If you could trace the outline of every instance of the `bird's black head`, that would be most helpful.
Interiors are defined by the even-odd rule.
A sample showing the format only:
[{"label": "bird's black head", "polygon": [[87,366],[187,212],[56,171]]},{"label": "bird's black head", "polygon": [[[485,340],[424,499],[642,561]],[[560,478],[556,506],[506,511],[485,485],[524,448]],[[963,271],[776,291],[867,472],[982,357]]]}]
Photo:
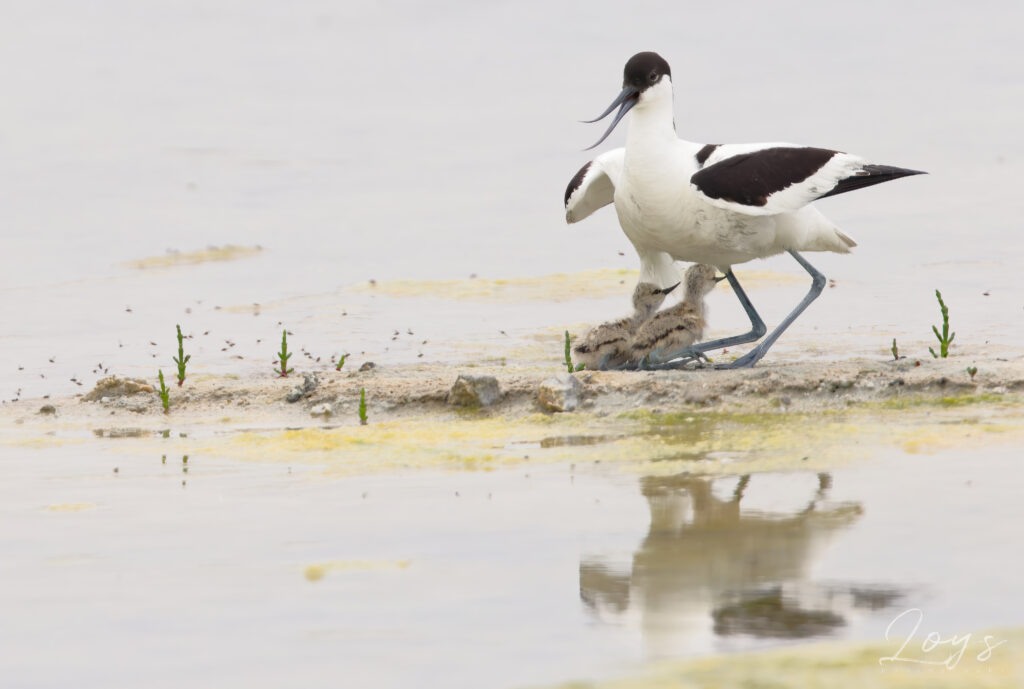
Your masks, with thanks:
[{"label": "bird's black head", "polygon": [[592,149],[603,142],[630,109],[636,105],[646,90],[659,83],[667,75],[671,80],[671,72],[669,64],[659,54],[652,52],[642,52],[634,55],[625,63],[623,89],[619,95],[605,111],[598,118],[585,122],[592,123],[601,120],[617,108],[619,109],[611,124],[601,138],[596,143],[584,150]]},{"label": "bird's black head", "polygon": [[627,61],[624,70],[623,88],[631,87],[640,93],[659,82],[663,76],[671,76],[671,70],[667,61],[655,52],[641,52],[636,54]]}]

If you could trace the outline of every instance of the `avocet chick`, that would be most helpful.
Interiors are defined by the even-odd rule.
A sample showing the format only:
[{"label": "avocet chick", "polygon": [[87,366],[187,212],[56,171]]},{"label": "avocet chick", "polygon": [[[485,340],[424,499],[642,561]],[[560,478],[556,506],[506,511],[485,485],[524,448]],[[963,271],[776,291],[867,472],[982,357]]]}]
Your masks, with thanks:
[{"label": "avocet chick", "polygon": [[716,277],[714,268],[708,265],[697,264],[690,267],[684,275],[685,295],[680,303],[658,312],[639,327],[629,343],[628,361],[636,362],[659,364],[681,357],[701,358],[701,354],[689,348],[702,337],[705,326],[706,307],[703,299],[723,277]]},{"label": "avocet chick", "polygon": [[574,348],[577,360],[586,365],[588,370],[600,370],[610,363],[623,360],[628,353],[630,340],[639,327],[653,315],[662,304],[667,295],[681,283],[665,288],[660,288],[653,283],[639,282],[635,288],[632,299],[634,310],[633,314],[624,318],[596,326]]}]

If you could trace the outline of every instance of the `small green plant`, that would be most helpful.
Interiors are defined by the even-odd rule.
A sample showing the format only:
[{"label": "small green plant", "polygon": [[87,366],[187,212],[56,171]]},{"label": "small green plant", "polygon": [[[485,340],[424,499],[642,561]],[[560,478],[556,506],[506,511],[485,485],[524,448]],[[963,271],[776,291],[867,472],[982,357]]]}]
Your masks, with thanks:
[{"label": "small green plant", "polygon": [[899,360],[899,351],[897,345],[896,338],[893,338],[891,352],[895,360]]},{"label": "small green plant", "polygon": [[340,371],[344,365],[347,357],[350,354],[346,353],[346,354],[341,355],[336,363],[335,370]]},{"label": "small green plant", "polygon": [[287,361],[293,355],[287,351],[287,330],[284,330],[282,336],[281,350],[278,354],[278,360],[279,368],[275,368],[274,372],[279,374],[279,377],[287,377],[288,374],[293,372],[295,368],[287,368]]},{"label": "small green plant", "polygon": [[943,322],[942,334],[940,334],[937,326],[933,326],[933,331],[939,342],[941,351],[937,354],[930,346],[929,351],[934,358],[947,358],[950,345],[955,337],[955,333],[949,333],[949,324],[948,309],[943,300],[940,292],[937,288],[935,293],[940,306]]},{"label": "small green plant", "polygon": [[365,393],[365,389],[363,386],[360,393],[360,401],[358,411],[361,425],[367,425],[367,411]]},{"label": "small green plant", "polygon": [[968,366],[966,370],[970,377],[973,382],[973,380],[978,371],[977,367],[973,366],[969,367]]},{"label": "small green plant", "polygon": [[169,399],[169,390],[166,386],[164,376],[162,370],[158,370],[158,378],[160,386],[159,393],[163,409],[166,415],[169,411],[170,402]]},{"label": "small green plant", "polygon": [[178,345],[178,357],[172,357],[178,368],[177,377],[177,383],[180,388],[186,377],[186,366],[192,355],[185,356],[183,349],[183,337],[180,326],[176,324]]},{"label": "small green plant", "polygon": [[565,364],[569,373],[576,372],[585,369],[585,364],[580,364],[574,367],[571,357],[571,342],[568,330],[565,330],[565,341],[564,350]]}]

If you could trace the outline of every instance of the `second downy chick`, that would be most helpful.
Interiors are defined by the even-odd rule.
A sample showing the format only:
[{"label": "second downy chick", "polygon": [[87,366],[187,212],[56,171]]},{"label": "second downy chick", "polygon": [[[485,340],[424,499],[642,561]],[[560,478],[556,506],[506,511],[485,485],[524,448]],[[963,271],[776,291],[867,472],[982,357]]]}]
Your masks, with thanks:
[{"label": "second downy chick", "polygon": [[665,288],[660,288],[653,283],[639,282],[635,288],[632,299],[635,312],[630,316],[596,326],[573,349],[578,361],[586,365],[586,369],[599,370],[623,361],[629,352],[629,343],[637,329],[655,313],[669,293],[681,283]]},{"label": "second downy chick", "polygon": [[716,277],[714,268],[708,265],[697,264],[690,267],[684,275],[685,295],[680,303],[658,312],[638,328],[634,336],[630,339],[628,361],[635,362],[663,363],[679,357],[688,355],[686,350],[700,339],[706,326],[706,309],[704,298],[723,277]]}]

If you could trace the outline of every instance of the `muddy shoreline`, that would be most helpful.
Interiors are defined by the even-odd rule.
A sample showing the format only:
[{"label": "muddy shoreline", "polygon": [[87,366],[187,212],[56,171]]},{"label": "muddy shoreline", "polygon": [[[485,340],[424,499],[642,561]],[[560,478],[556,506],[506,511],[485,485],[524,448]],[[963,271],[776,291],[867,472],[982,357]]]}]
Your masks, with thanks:
[{"label": "muddy shoreline", "polygon": [[[394,421],[416,417],[430,417],[445,421],[493,416],[517,418],[548,411],[538,404],[538,392],[543,382],[565,372],[553,365],[528,367],[427,364],[376,366],[365,371],[320,369],[304,391],[302,370],[286,378],[238,374],[216,375],[203,374],[188,378],[183,386],[170,388],[171,410],[164,415],[158,395],[143,388],[115,389],[108,394],[101,389],[73,396],[19,400],[0,406],[0,424],[6,426],[53,422],[121,424],[148,427],[202,423],[217,419],[229,426],[264,425],[358,425],[359,390],[365,388],[370,422]],[[877,360],[862,358],[840,361],[770,362],[749,370],[721,371],[707,369],[651,372],[581,372],[574,374],[581,385],[576,411],[598,417],[641,409],[659,413],[687,410],[739,412],[812,412],[878,404],[888,410],[928,403],[947,407],[969,404],[995,404],[1016,399],[1024,392],[1024,356],[1002,356],[972,358]],[[458,375],[494,377],[500,389],[497,401],[488,405],[453,405],[448,398]],[[967,370],[969,363],[978,369],[973,377]]]}]

